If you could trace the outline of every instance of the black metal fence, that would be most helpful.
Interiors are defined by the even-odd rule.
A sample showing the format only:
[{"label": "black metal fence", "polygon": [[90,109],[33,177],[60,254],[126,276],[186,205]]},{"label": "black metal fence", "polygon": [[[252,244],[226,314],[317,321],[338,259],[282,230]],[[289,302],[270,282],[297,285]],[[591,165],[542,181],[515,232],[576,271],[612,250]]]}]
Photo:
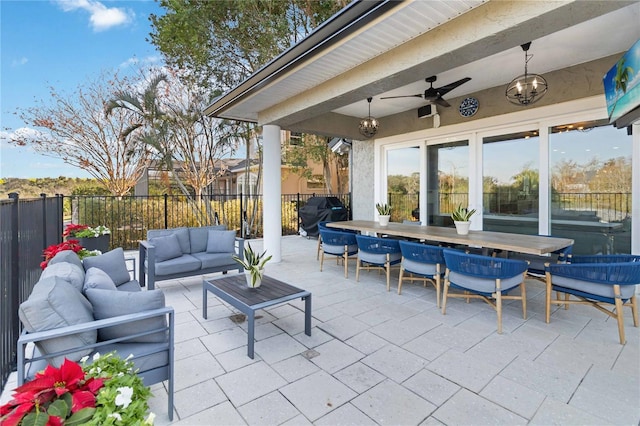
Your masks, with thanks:
[{"label": "black metal fence", "polygon": [[[0,377],[3,388],[9,375],[16,367],[16,345],[21,329],[17,313],[19,305],[27,298],[41,274],[40,264],[43,250],[50,245],[60,243],[62,239],[63,224],[71,221],[92,226],[104,225],[112,229],[111,246],[132,249],[138,248],[138,241],[146,237],[146,230],[186,226],[201,226],[213,224],[225,224],[230,229],[236,229],[240,234],[250,238],[262,237],[262,195],[208,196],[194,202],[183,196],[114,197],[108,196],[62,196],[48,197],[44,194],[35,199],[19,199],[18,194],[11,194],[8,200],[0,200]],[[284,194],[282,198],[282,213],[283,235],[289,235],[298,233],[299,219],[298,211],[314,194]],[[350,212],[350,194],[335,195],[340,198]]]},{"label": "black metal fence", "polygon": [[49,245],[61,242],[62,220],[62,197],[47,198],[43,193],[41,198],[20,200],[16,193],[9,195],[9,199],[0,200],[0,325],[0,377],[3,388],[9,375],[16,367],[16,344],[21,330],[17,314],[19,304],[27,298],[42,272],[39,265],[42,260],[42,250]]}]

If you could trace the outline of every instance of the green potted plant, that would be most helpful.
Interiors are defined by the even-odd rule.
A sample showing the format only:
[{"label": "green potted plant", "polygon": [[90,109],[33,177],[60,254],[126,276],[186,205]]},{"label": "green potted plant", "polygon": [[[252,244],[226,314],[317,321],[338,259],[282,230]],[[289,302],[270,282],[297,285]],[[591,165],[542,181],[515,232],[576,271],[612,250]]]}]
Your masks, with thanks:
[{"label": "green potted plant", "polygon": [[379,215],[379,224],[382,226],[386,226],[388,225],[391,213],[391,209],[392,209],[390,205],[385,203],[376,203],[376,208]]},{"label": "green potted plant", "polygon": [[246,273],[247,285],[251,288],[256,288],[260,287],[264,271],[264,265],[273,257],[270,255],[266,257],[266,250],[260,254],[254,252],[249,242],[244,250],[244,260],[234,254],[233,259],[243,266],[248,273]]},{"label": "green potted plant", "polygon": [[469,210],[468,208],[463,208],[461,204],[451,213],[451,218],[452,218],[456,227],[457,233],[461,235],[467,235],[469,231],[470,224],[470,220],[472,216],[476,211],[476,209]]}]

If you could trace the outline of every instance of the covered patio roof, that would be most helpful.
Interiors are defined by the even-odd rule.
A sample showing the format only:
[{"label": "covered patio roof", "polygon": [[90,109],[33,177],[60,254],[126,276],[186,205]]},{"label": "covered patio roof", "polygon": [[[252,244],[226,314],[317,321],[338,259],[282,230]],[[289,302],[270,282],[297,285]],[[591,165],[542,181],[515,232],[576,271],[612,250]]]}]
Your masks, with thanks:
[{"label": "covered patio roof", "polygon": [[[315,132],[358,139],[357,123],[367,112],[366,97],[373,96],[372,114],[378,117],[414,117],[416,109],[427,103],[421,98],[380,99],[380,97],[420,93],[428,87],[424,77],[438,75],[437,87],[469,76],[471,80],[446,95],[455,111],[457,98],[486,90],[506,87],[510,80],[523,72],[524,57],[520,44],[533,41],[530,53],[536,55],[529,65],[533,72],[548,73],[623,53],[640,37],[640,1],[482,1],[478,0],[452,1],[412,1],[400,2],[384,1],[354,1],[302,41],[273,60],[240,85],[219,98],[207,108],[206,113],[217,117],[277,125],[289,130]],[[539,105],[557,103],[553,95],[565,89],[556,85]],[[592,81],[592,92],[603,93],[601,81]],[[519,107],[511,105],[502,97],[506,109],[514,112]]]}]

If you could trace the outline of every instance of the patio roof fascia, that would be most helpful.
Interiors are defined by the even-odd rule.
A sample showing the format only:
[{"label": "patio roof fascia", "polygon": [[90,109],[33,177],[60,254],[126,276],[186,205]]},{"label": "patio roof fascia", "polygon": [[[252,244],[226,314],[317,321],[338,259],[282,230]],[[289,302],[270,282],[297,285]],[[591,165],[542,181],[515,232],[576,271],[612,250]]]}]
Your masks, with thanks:
[{"label": "patio roof fascia", "polygon": [[264,87],[312,55],[315,55],[339,42],[341,38],[355,32],[376,18],[401,5],[402,1],[384,0],[372,1],[358,0],[351,3],[318,27],[300,42],[294,45],[263,66],[242,83],[213,101],[204,111],[207,116],[234,119],[240,121],[257,122],[257,118],[251,121],[245,117],[222,116],[222,114],[232,106]]}]

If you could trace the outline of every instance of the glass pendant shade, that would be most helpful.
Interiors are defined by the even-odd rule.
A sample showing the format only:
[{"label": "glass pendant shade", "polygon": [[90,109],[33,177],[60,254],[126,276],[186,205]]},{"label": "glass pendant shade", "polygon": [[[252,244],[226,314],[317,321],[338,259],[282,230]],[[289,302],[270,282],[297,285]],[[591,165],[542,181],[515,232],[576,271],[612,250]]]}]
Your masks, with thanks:
[{"label": "glass pendant shade", "polygon": [[359,130],[360,134],[367,138],[373,137],[377,132],[379,127],[379,123],[377,119],[371,116],[370,106],[372,99],[370,96],[367,100],[369,104],[369,112],[367,117],[361,120],[359,126]]}]

